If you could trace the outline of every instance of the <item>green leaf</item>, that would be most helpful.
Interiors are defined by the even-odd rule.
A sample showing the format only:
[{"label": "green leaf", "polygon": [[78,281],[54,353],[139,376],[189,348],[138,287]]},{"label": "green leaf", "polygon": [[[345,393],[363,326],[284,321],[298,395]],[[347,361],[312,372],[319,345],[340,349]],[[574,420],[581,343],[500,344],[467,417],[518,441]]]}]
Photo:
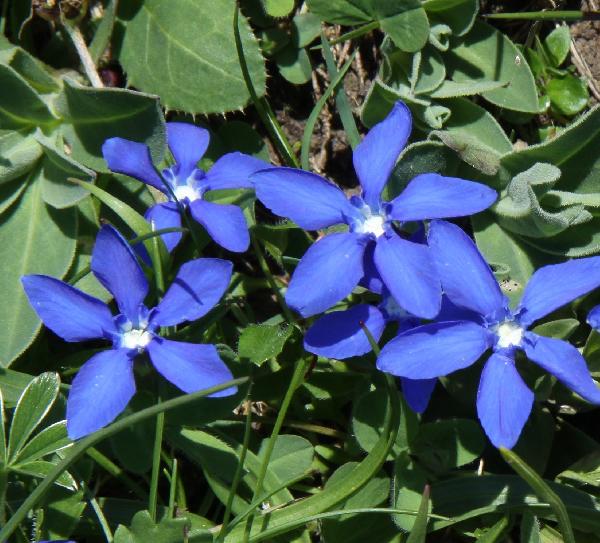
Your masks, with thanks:
[{"label": "green leaf", "polygon": [[6,465],[7,461],[7,445],[6,441],[5,420],[5,416],[4,403],[2,391],[0,388],[0,469],[4,470],[4,466]]},{"label": "green leaf", "polygon": [[544,42],[546,55],[548,56],[554,67],[559,67],[566,59],[570,49],[571,39],[569,26],[565,25],[561,25],[554,29],[546,38]]},{"label": "green leaf", "polygon": [[2,158],[0,161],[0,183],[11,181],[27,173],[42,155],[42,149],[30,132],[25,129],[19,130],[8,130],[0,133],[0,155]]},{"label": "green leaf", "polygon": [[540,535],[540,527],[539,522],[536,516],[531,513],[525,513],[522,517],[520,531],[520,539],[521,543],[542,543]]},{"label": "green leaf", "polygon": [[563,115],[572,116],[582,111],[587,105],[589,99],[589,95],[587,85],[582,79],[567,73],[564,77],[550,79],[545,88],[553,108]]},{"label": "green leaf", "polygon": [[264,10],[269,16],[274,17],[284,17],[288,15],[293,10],[294,6],[294,0],[261,0],[262,5]]},{"label": "green leaf", "polygon": [[155,524],[148,511],[138,511],[133,518],[129,528],[120,525],[115,532],[114,543],[172,543],[179,542],[185,539],[191,523],[186,518],[166,519],[161,520],[158,524]]},{"label": "green leaf", "polygon": [[[56,466],[56,463],[42,460],[38,460],[26,464],[22,464],[17,466],[13,466],[12,469],[16,472],[39,478],[44,479],[53,471]],[[71,490],[77,490],[77,484],[74,478],[69,473],[65,471],[56,479],[55,484]]]},{"label": "green leaf", "polygon": [[0,368],[0,389],[6,407],[14,407],[25,389],[31,381],[32,377],[31,375],[15,371],[10,369]]},{"label": "green leaf", "polygon": [[124,89],[114,88],[95,89],[83,86],[70,79],[65,79],[63,92],[56,99],[56,108],[64,121],[59,130],[71,158],[96,171],[109,172],[102,155],[101,148],[105,140],[111,137],[119,137],[144,143],[149,146],[153,159],[156,164],[162,160],[165,148],[165,130],[163,114],[157,97]]},{"label": "green leaf", "polygon": [[425,543],[427,535],[428,516],[430,512],[429,508],[430,502],[430,487],[426,486],[423,492],[417,515],[414,525],[409,536],[406,541],[406,543]]},{"label": "green leaf", "polygon": [[73,532],[80,521],[83,521],[82,514],[88,506],[85,500],[83,490],[79,490],[75,492],[56,486],[54,486],[49,492],[44,505],[44,514],[42,519],[38,519],[38,534],[51,540],[63,540],[71,537]]},{"label": "green leaf", "polygon": [[13,417],[10,430],[8,448],[8,462],[12,464],[31,434],[41,422],[52,406],[58,394],[60,381],[57,373],[44,373],[32,380],[19,399]]},{"label": "green leaf", "polygon": [[503,82],[505,87],[481,94],[485,99],[492,103],[508,109],[524,112],[537,113],[539,109],[536,87],[530,68],[518,49],[507,37],[486,23],[476,21],[471,30],[462,38],[453,39],[449,50],[444,56],[447,70],[454,81],[464,83],[483,80]]},{"label": "green leaf", "polygon": [[304,84],[311,79],[312,69],[310,58],[304,48],[297,48],[294,44],[290,43],[275,54],[274,59],[282,76],[291,83],[298,85]]},{"label": "green leaf", "polygon": [[58,123],[58,119],[53,115],[36,90],[11,67],[0,63],[0,87],[2,91],[0,95],[0,129],[4,129],[43,126],[52,126]]},{"label": "green leaf", "polygon": [[259,366],[268,360],[277,356],[281,353],[287,341],[291,336],[294,329],[292,326],[268,325],[255,325],[253,324],[244,329],[240,336],[238,347],[238,353],[241,359],[247,359],[251,362]]},{"label": "green leaf", "polygon": [[[310,469],[314,455],[314,448],[310,442],[301,436],[293,435],[279,435],[276,440],[269,464],[269,469],[282,481],[292,480],[299,477]],[[258,454],[259,460],[263,454],[269,439],[267,439],[262,442],[260,450]]]},{"label": "green leaf", "polygon": [[307,13],[300,13],[294,16],[292,23],[292,35],[297,36],[297,43],[298,47],[306,47],[312,43],[321,33],[321,23],[319,17],[309,12]]},{"label": "green leaf", "polygon": [[45,428],[31,439],[18,453],[14,459],[14,464],[25,464],[39,459],[46,455],[57,451],[63,449],[72,443],[67,434],[66,425],[66,421],[60,421]]},{"label": "green leaf", "polygon": [[30,182],[18,202],[0,216],[0,287],[5,294],[0,305],[0,327],[3,331],[3,340],[0,346],[0,365],[6,367],[31,344],[41,324],[39,319],[30,305],[21,286],[21,276],[25,274],[40,273],[62,278],[68,272],[75,252],[77,232],[77,217],[75,209],[57,211],[50,208],[43,202],[41,195],[41,184],[37,182]]},{"label": "green leaf", "polygon": [[506,535],[507,530],[510,526],[510,521],[507,516],[503,516],[493,525],[490,528],[486,529],[482,536],[477,539],[477,543],[499,543],[504,539],[501,539],[503,535]]},{"label": "green leaf", "polygon": [[[427,482],[428,477],[426,472],[410,458],[408,451],[403,451],[397,457],[394,463],[394,469],[392,491],[392,504],[396,509],[415,510],[419,508],[422,501],[422,494]],[[409,532],[412,530],[417,518],[413,515],[401,514],[396,514],[393,518],[394,522],[401,530]]]},{"label": "green leaf", "polygon": [[90,55],[96,65],[109,45],[116,19],[116,11],[119,0],[108,0],[104,7],[102,18],[99,23],[93,38],[89,46]]},{"label": "green leaf", "polygon": [[[119,55],[119,59],[128,75],[129,84],[146,91],[158,94],[167,109],[179,109],[193,113],[216,113],[234,110],[246,106],[250,97],[239,64],[233,31],[233,20],[235,3],[228,0],[215,0],[209,3],[183,0],[172,0],[167,3],[161,0],[148,0],[139,6],[131,0],[121,1],[120,16],[126,24],[123,42]],[[259,48],[246,19],[240,14],[239,23],[244,52],[251,78],[258,95],[262,96],[265,92],[266,79],[264,63]],[[198,21],[202,21],[202,31],[198,32]]]},{"label": "green leaf", "polygon": [[424,0],[423,7],[430,18],[439,19],[452,28],[453,35],[461,36],[467,33],[473,25],[479,10],[479,4],[478,0]]}]

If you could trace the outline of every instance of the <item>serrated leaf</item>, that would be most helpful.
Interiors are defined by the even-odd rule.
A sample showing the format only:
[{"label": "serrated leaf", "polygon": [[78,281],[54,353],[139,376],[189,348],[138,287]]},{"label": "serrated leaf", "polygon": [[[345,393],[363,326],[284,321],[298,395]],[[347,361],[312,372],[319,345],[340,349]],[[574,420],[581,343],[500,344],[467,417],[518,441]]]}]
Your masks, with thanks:
[{"label": "serrated leaf", "polygon": [[165,146],[165,130],[163,114],[157,97],[139,92],[116,88],[108,88],[96,89],[80,85],[67,77],[64,81],[64,89],[56,99],[55,106],[64,121],[59,130],[69,151],[69,157],[96,171],[108,172],[101,150],[102,145],[106,139],[116,136],[146,144],[150,149],[154,162],[159,163],[163,157]]},{"label": "serrated leaf", "polygon": [[32,380],[19,399],[13,417],[10,429],[8,447],[8,462],[12,463],[33,431],[37,428],[52,406],[58,394],[60,381],[57,373],[44,373]]},{"label": "serrated leaf", "polygon": [[[121,1],[120,12],[122,17],[126,9],[134,10],[134,14],[126,20],[125,33],[119,55],[119,59],[128,75],[129,83],[147,92],[151,92],[159,95],[165,107],[195,113],[218,113],[238,109],[246,105],[250,97],[240,68],[233,32],[234,2],[227,0],[215,0],[211,2],[190,2],[186,0],[147,0],[136,10],[133,1]],[[258,96],[265,94],[266,82],[265,66],[259,48],[246,19],[240,14],[239,20],[240,34],[248,69]],[[202,32],[198,31],[198,21],[202,21]]]},{"label": "serrated leaf", "polygon": [[41,323],[28,301],[22,288],[20,279],[23,274],[40,273],[62,278],[69,270],[75,251],[77,232],[77,217],[75,209],[53,210],[44,203],[41,196],[41,184],[37,182],[29,182],[18,202],[0,216],[0,287],[4,293],[0,307],[0,327],[3,331],[3,340],[0,345],[0,365],[6,367],[30,345],[39,330]]},{"label": "serrated leaf", "polygon": [[520,529],[520,539],[521,543],[542,543],[540,535],[540,525],[538,519],[532,513],[526,512],[522,517]]},{"label": "serrated leaf", "polygon": [[19,464],[25,464],[39,459],[48,454],[55,452],[68,446],[72,443],[67,434],[66,425],[66,421],[60,421],[45,428],[31,439],[18,453],[12,462]]},{"label": "serrated leaf", "polygon": [[514,44],[503,34],[486,23],[476,21],[472,28],[464,37],[451,40],[451,47],[444,56],[446,66],[451,79],[457,82],[466,83],[470,81],[475,82],[479,80],[505,82],[505,87],[483,93],[483,97],[492,103],[511,110],[534,113],[539,112],[539,107],[535,82],[528,64]]},{"label": "serrated leaf", "polygon": [[250,325],[242,331],[239,341],[238,348],[238,353],[241,359],[246,359],[259,366],[268,360],[275,357],[280,354],[287,341],[291,336],[294,329],[290,326],[268,325]]},{"label": "serrated leaf", "polygon": [[[56,467],[56,464],[48,461],[39,460],[16,466],[10,468],[16,472],[43,479]],[[77,490],[77,484],[74,478],[67,472],[63,472],[56,480],[54,484],[58,485],[70,490]]]}]

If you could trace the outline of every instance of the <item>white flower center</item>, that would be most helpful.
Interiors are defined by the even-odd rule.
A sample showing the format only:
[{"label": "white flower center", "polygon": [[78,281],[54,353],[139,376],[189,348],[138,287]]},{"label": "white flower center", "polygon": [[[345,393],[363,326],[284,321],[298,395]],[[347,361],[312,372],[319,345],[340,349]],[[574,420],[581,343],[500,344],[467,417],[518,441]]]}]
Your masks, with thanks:
[{"label": "white flower center", "polygon": [[507,321],[499,325],[495,331],[498,338],[497,346],[501,348],[509,348],[514,346],[518,346],[521,344],[525,330],[514,322]]},{"label": "white flower center", "polygon": [[200,198],[200,196],[196,190],[186,183],[185,185],[179,185],[174,189],[174,193],[177,199],[177,200],[181,201],[187,198],[191,201],[193,201]]},{"label": "white flower center", "polygon": [[378,215],[367,215],[363,221],[356,226],[355,232],[362,234],[372,234],[377,238],[384,234],[385,217]]},{"label": "white flower center", "polygon": [[132,329],[121,334],[121,347],[129,349],[138,349],[141,353],[152,339],[152,334],[144,329]]}]

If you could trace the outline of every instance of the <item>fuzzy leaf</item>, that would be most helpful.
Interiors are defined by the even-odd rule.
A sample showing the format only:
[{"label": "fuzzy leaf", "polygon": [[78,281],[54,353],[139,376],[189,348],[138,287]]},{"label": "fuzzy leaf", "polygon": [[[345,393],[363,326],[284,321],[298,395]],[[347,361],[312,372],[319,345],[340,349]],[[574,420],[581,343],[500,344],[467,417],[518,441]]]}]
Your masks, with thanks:
[{"label": "fuzzy leaf", "polygon": [[259,325],[250,325],[242,331],[239,341],[238,349],[240,358],[246,359],[259,366],[268,360],[275,357],[281,353],[287,341],[291,336],[294,330],[292,326],[266,325],[263,324]]}]

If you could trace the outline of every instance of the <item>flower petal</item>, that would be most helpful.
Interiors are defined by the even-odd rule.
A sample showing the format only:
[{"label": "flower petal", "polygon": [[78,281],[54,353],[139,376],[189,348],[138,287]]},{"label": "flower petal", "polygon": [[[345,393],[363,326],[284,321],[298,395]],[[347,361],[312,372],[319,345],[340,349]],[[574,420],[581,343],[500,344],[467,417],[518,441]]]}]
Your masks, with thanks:
[{"label": "flower petal", "polygon": [[378,369],[396,376],[414,379],[430,379],[445,375],[468,366],[475,362],[491,345],[491,338],[486,329],[474,323],[465,321],[448,322],[428,324],[414,328],[397,336],[383,347],[377,361]]},{"label": "flower petal", "polygon": [[319,240],[310,247],[300,261],[293,274],[285,297],[288,305],[305,317],[311,316],[324,311],[343,298],[350,294],[363,275],[363,255],[367,239],[363,236],[351,233],[333,233]]},{"label": "flower petal", "polygon": [[[153,230],[160,230],[175,227],[181,228],[181,216],[176,202],[163,202],[155,205],[149,208],[145,214],[145,218],[151,225]],[[160,236],[164,242],[167,249],[170,253],[175,248],[182,238],[182,232],[175,232],[164,234]]]},{"label": "flower petal", "polygon": [[585,360],[577,348],[565,341],[559,339],[540,336],[531,332],[526,332],[523,348],[528,358],[553,375],[566,386],[588,401],[596,404],[600,404],[600,389],[592,378]]},{"label": "flower petal", "polygon": [[595,329],[598,330],[600,329],[600,305],[598,305],[591,310],[588,316],[588,317],[587,321],[590,326]]},{"label": "flower petal", "polygon": [[377,240],[374,258],[377,269],[384,283],[400,306],[410,313],[419,317],[430,319],[435,317],[440,312],[442,291],[438,275],[436,270],[428,246],[405,240],[395,234],[387,236],[382,236]]},{"label": "flower petal", "polygon": [[162,179],[156,170],[153,164],[148,146],[142,143],[132,141],[121,138],[115,137],[106,140],[102,146],[102,153],[109,169],[114,172],[124,174],[139,180],[154,187],[160,191],[165,192],[165,188]]},{"label": "flower petal", "polygon": [[248,227],[242,210],[237,205],[219,204],[202,200],[194,200],[190,205],[190,210],[193,218],[204,227],[215,242],[226,249],[235,252],[243,252],[247,250],[250,242]]},{"label": "flower petal", "polygon": [[111,312],[105,303],[55,278],[43,275],[28,275],[21,278],[24,289],[32,307],[47,327],[66,341],[75,342],[99,338],[108,337],[111,332],[116,331]]},{"label": "flower petal", "polygon": [[207,173],[203,182],[206,186],[208,190],[214,190],[244,188],[253,188],[253,184],[250,180],[250,176],[256,172],[271,167],[271,165],[257,158],[238,152],[233,152],[224,155],[218,159]]},{"label": "flower petal", "polygon": [[[206,344],[195,344],[173,341],[161,338],[157,338],[148,345],[147,349],[153,365],[165,378],[186,393],[191,393],[218,385],[233,379],[232,373],[221,359],[214,345]],[[238,391],[236,386],[210,395],[210,397],[220,397],[232,395]]]},{"label": "flower petal", "polygon": [[444,221],[432,221],[429,232],[428,241],[432,256],[441,280],[444,291],[455,305],[466,308],[493,319],[501,320],[505,316],[508,303],[499,286],[490,268],[478,250],[474,243],[464,231],[457,226]]},{"label": "flower petal", "polygon": [[379,341],[385,327],[385,321],[380,311],[375,307],[362,303],[347,310],[328,313],[316,321],[306,333],[304,341],[305,350],[320,356],[342,360],[349,357],[358,356],[371,352],[372,348],[368,338],[362,327],[361,323],[369,330],[375,341]]},{"label": "flower petal", "polygon": [[178,166],[177,173],[181,179],[186,179],[197,166],[198,161],[203,157],[209,144],[210,135],[207,130],[188,123],[170,122],[167,125],[167,142],[170,150]]},{"label": "flower petal", "polygon": [[501,352],[495,352],[489,359],[485,365],[482,373],[477,396],[477,408],[478,416],[485,432],[492,443],[496,447],[512,448],[516,443],[529,416],[533,404],[534,394],[526,385],[516,369],[514,360],[510,357]]},{"label": "flower petal", "polygon": [[416,380],[405,378],[401,378],[403,396],[406,402],[411,409],[417,413],[423,413],[427,407],[434,389],[437,382],[437,378],[431,379],[422,379]]},{"label": "flower petal", "polygon": [[519,319],[522,324],[526,326],[547,315],[556,309],[593,290],[600,286],[600,256],[573,260],[559,264],[545,266],[539,269],[533,274],[525,288],[520,304],[520,312]]},{"label": "flower petal", "polygon": [[137,323],[140,307],[149,290],[148,282],[130,246],[117,230],[109,225],[104,225],[98,233],[92,255],[91,268],[94,274],[101,283],[114,297],[121,312],[133,323]]},{"label": "flower petal", "polygon": [[229,286],[232,272],[232,263],[225,260],[213,258],[201,258],[187,262],[182,265],[175,279],[156,309],[152,322],[160,326],[173,326],[185,321],[193,321],[207,314],[219,301]]},{"label": "flower petal", "polygon": [[369,243],[366,248],[363,259],[363,264],[364,274],[359,283],[359,285],[377,294],[382,294],[385,288],[379,273],[375,265],[374,259],[375,243]]},{"label": "flower petal", "polygon": [[458,178],[448,177],[433,173],[417,175],[407,186],[401,194],[390,202],[391,206],[390,214],[393,219],[401,221],[417,221],[428,219],[458,217],[470,215],[481,211],[489,207],[497,198],[497,192],[482,184]]},{"label": "flower petal", "polygon": [[341,189],[319,176],[312,173],[297,169],[280,167],[262,170],[252,175],[251,179],[254,184],[257,196],[264,205],[277,215],[289,218],[302,228],[308,230],[315,230],[346,222],[346,217],[353,217],[359,214],[358,210],[351,205]]},{"label": "flower petal", "polygon": [[385,119],[373,127],[353,152],[353,159],[354,167],[362,187],[364,200],[373,208],[378,208],[381,193],[395,165],[397,159],[407,142],[412,129],[412,120],[410,110],[403,102],[398,101]]},{"label": "flower petal", "polygon": [[129,349],[111,349],[96,354],[83,365],[73,380],[67,402],[66,414],[68,435],[72,439],[77,439],[96,431],[111,422],[124,410],[136,390],[133,372],[133,359],[128,355]]}]

